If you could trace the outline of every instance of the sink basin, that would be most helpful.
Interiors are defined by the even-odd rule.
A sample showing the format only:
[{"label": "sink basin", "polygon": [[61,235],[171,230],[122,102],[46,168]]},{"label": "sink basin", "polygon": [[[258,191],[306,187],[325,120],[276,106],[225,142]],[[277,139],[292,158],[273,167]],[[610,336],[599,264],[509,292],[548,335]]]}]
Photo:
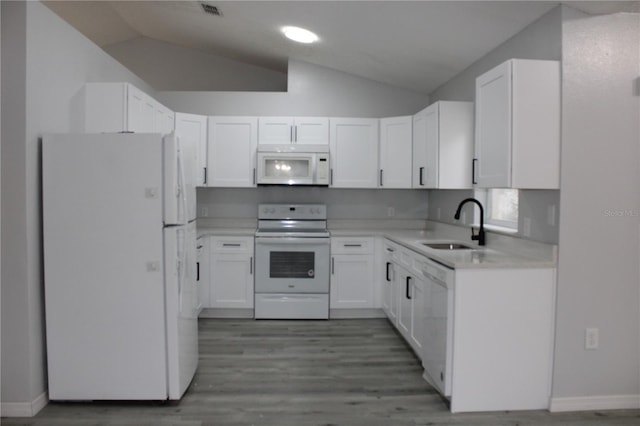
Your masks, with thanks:
[{"label": "sink basin", "polygon": [[461,243],[451,242],[441,242],[439,243],[422,243],[423,245],[433,249],[442,250],[471,250],[475,248]]}]

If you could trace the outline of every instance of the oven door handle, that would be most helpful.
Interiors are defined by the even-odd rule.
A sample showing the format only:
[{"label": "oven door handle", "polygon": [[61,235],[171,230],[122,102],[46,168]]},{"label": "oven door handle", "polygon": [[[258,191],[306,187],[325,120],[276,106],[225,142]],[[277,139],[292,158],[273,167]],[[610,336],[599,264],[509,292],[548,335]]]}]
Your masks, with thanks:
[{"label": "oven door handle", "polygon": [[330,242],[330,238],[322,238],[302,237],[298,238],[294,237],[291,238],[287,237],[277,237],[273,238],[265,237],[263,238],[256,238],[255,241],[256,245],[329,245]]}]

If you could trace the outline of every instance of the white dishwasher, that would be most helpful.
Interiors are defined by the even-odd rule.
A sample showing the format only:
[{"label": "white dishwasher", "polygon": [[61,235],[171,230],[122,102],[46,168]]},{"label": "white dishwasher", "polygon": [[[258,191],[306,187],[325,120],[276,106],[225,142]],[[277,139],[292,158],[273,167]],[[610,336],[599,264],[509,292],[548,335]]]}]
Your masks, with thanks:
[{"label": "white dishwasher", "polygon": [[450,397],[451,393],[453,350],[453,322],[454,270],[427,258],[423,266],[422,271],[426,283],[425,290],[425,341],[422,358],[425,380],[434,386],[444,397]]}]

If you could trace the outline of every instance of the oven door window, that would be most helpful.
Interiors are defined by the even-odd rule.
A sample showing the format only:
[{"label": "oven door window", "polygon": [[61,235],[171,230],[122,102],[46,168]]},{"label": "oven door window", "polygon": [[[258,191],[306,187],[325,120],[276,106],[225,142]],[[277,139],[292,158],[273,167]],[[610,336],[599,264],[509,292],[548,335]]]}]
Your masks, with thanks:
[{"label": "oven door window", "polygon": [[306,158],[298,159],[290,158],[292,159],[277,159],[265,158],[264,176],[267,178],[288,178],[292,179],[299,178],[307,178],[311,176],[311,164],[310,160]]},{"label": "oven door window", "polygon": [[271,251],[270,255],[269,272],[270,278],[290,278],[313,279],[315,275],[315,252],[279,251]]}]

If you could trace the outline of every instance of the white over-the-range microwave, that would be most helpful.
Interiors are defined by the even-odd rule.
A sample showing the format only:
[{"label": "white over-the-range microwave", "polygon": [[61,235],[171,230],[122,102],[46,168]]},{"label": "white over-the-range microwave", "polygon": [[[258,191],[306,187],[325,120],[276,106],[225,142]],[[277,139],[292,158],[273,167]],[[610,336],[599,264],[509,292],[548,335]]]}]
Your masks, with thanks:
[{"label": "white over-the-range microwave", "polygon": [[257,152],[257,185],[305,185],[328,186],[330,182],[329,149],[327,145],[315,145],[292,144],[288,145],[259,145]]}]

